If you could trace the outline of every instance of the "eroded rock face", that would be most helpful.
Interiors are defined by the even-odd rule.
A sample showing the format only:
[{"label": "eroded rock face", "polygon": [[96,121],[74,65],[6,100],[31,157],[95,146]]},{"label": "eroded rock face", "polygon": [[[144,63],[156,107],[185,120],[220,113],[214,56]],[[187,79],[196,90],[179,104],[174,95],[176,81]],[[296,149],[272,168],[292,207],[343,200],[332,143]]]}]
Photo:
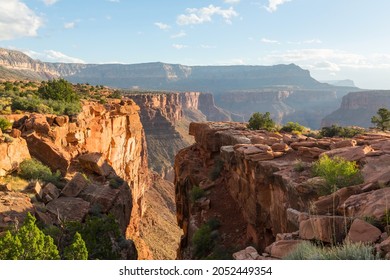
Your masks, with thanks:
[{"label": "eroded rock face", "polygon": [[30,154],[25,140],[21,138],[13,138],[11,142],[5,142],[0,139],[0,176],[4,176],[16,170],[21,162],[26,159],[30,159]]},{"label": "eroded rock face", "polygon": [[[389,151],[386,147],[390,140],[387,135],[364,134],[351,140],[345,140],[338,138],[329,138],[317,139],[287,134],[277,134],[264,131],[248,131],[244,124],[232,123],[192,123],[188,132],[194,136],[196,144],[179,152],[175,160],[177,215],[178,221],[184,232],[181,245],[181,252],[187,252],[195,229],[199,226],[199,222],[194,223],[198,214],[189,203],[190,191],[194,184],[206,189],[215,187],[216,182],[209,182],[211,177],[206,174],[212,174],[218,165],[220,170],[217,178],[218,186],[227,190],[238,206],[237,207],[246,224],[246,241],[255,244],[260,253],[275,241],[280,234],[292,232],[291,244],[297,244],[302,240],[316,240],[326,244],[342,242],[347,235],[352,221],[356,218],[373,217],[379,221],[385,216],[385,201],[389,201],[388,192],[389,188],[382,188],[390,185],[390,179],[388,175]],[[340,189],[332,195],[319,197],[318,191],[324,184],[323,178],[312,178],[310,163],[325,154],[344,157],[349,160],[357,160],[364,178],[363,184]],[[270,257],[281,258],[283,254],[275,251]],[[213,209],[213,202],[211,202],[209,211]],[[231,213],[230,219],[236,219]]]},{"label": "eroded rock face", "polygon": [[[82,111],[78,116],[70,117],[32,114],[14,122],[14,127],[20,130],[27,143],[31,154],[55,171],[59,169],[64,176],[73,178],[63,189],[60,197],[49,199],[48,207],[54,216],[56,210],[67,219],[74,215],[78,220],[82,220],[93,205],[100,204],[105,212],[113,213],[119,222],[124,233],[126,232],[128,237],[137,232],[137,228],[144,209],[143,195],[149,183],[146,144],[144,132],[139,115],[139,108],[131,99],[125,99],[121,101],[117,100],[104,105],[92,102],[83,102]],[[122,179],[127,183],[118,185],[115,189],[105,186],[96,187],[84,176],[74,171],[82,169],[102,177],[105,182],[117,177]],[[79,209],[80,213],[66,212]]]},{"label": "eroded rock face", "polygon": [[34,213],[35,210],[31,202],[29,197],[25,194],[9,191],[11,192],[6,192],[0,191],[0,231],[4,231],[12,228],[12,225],[22,225],[27,212]]}]

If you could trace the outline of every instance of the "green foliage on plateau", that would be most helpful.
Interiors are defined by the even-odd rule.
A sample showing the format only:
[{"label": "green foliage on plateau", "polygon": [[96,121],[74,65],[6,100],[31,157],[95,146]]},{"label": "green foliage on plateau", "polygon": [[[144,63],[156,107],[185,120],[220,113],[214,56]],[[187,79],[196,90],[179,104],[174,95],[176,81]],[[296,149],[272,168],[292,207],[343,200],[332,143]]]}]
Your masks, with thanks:
[{"label": "green foliage on plateau", "polygon": [[301,125],[297,122],[287,122],[281,129],[281,131],[286,132],[295,132],[302,133],[305,129],[305,127]]},{"label": "green foliage on plateau", "polygon": [[216,230],[220,225],[220,221],[214,218],[208,221],[208,222],[204,224],[195,232],[193,236],[192,241],[194,248],[194,256],[199,259],[208,257],[211,254],[215,254],[219,255],[217,251],[213,251],[216,245],[216,240],[218,236]]},{"label": "green foliage on plateau", "polygon": [[11,128],[12,126],[11,121],[10,123],[7,119],[3,118],[0,117],[0,127],[1,131],[4,131]]},{"label": "green foliage on plateau", "polygon": [[363,128],[347,126],[348,127],[342,127],[337,125],[333,125],[329,127],[323,127],[320,131],[319,136],[322,137],[333,137],[337,136],[338,137],[351,138],[359,134],[363,134],[365,130]]},{"label": "green foliage on plateau", "polygon": [[359,184],[363,182],[363,178],[357,165],[356,162],[351,162],[344,159],[340,157],[329,158],[326,154],[313,164],[312,169],[313,175],[323,177],[326,181],[326,187],[319,190],[321,195],[326,195],[331,193],[338,189],[348,186]]},{"label": "green foliage on plateau", "polygon": [[14,233],[7,231],[5,235],[0,238],[0,259],[7,260],[55,260],[60,258],[58,250],[54,243],[53,239],[49,236],[44,234],[35,224],[36,218],[29,213],[28,213],[26,218],[22,227]]},{"label": "green foliage on plateau", "polygon": [[255,112],[257,113],[253,113],[249,120],[248,126],[247,127],[252,130],[256,130],[263,129],[269,131],[275,130],[276,126],[275,122],[271,119],[269,111],[263,114],[259,112]]},{"label": "green foliage on plateau", "polygon": [[346,243],[340,246],[327,247],[323,247],[317,246],[309,242],[305,241],[297,245],[295,249],[287,255],[284,259],[289,260],[375,260],[380,258],[374,254],[375,250],[373,246],[368,244],[356,243]]},{"label": "green foliage on plateau", "polygon": [[73,89],[72,84],[63,79],[54,79],[47,82],[42,82],[40,88],[39,86],[38,92],[40,95],[42,99],[47,99],[63,101],[68,102],[74,102],[79,100],[79,97]]},{"label": "green foliage on plateau", "polygon": [[372,123],[376,125],[377,128],[383,130],[381,131],[389,130],[390,128],[390,112],[388,109],[384,108],[380,108],[377,112],[377,115],[372,117],[371,120]]},{"label": "green foliage on plateau", "polygon": [[56,173],[52,173],[52,172],[49,167],[43,164],[39,161],[35,159],[28,159],[23,161],[20,165],[19,176],[24,179],[29,180],[40,180],[46,182],[50,182],[56,185],[58,184],[61,179],[61,175],[58,169]]}]

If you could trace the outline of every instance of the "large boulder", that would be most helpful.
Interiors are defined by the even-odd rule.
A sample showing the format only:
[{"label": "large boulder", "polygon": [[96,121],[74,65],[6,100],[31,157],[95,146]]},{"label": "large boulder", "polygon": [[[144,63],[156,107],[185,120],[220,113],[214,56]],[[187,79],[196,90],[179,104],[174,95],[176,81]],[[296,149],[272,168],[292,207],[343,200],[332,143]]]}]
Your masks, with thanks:
[{"label": "large boulder", "polygon": [[337,216],[313,216],[308,219],[300,222],[299,233],[300,238],[306,240],[313,240],[320,241],[328,243],[337,243],[342,241],[345,237],[347,233],[346,230],[348,227],[348,221],[345,217]]},{"label": "large boulder", "polygon": [[281,240],[273,243],[265,249],[265,252],[271,255],[271,257],[282,259],[296,248],[296,246],[303,242],[302,240]]},{"label": "large boulder", "polygon": [[61,221],[75,221],[82,222],[85,218],[90,208],[90,203],[80,198],[66,197],[60,197],[50,202],[46,206],[47,210]]},{"label": "large boulder", "polygon": [[77,197],[83,189],[85,189],[90,183],[90,181],[84,175],[80,173],[76,173],[72,179],[68,182],[62,191],[61,194],[68,197]]},{"label": "large boulder", "polygon": [[355,243],[359,242],[366,243],[375,243],[380,237],[382,233],[378,228],[360,219],[355,219],[352,224],[350,229],[348,233],[347,239],[351,242],[355,242]]},{"label": "large boulder", "polygon": [[105,176],[105,177],[114,172],[113,168],[108,164],[104,157],[101,153],[87,153],[89,154],[84,154],[79,156],[78,159],[81,166],[81,167],[89,170],[99,175]]},{"label": "large boulder", "polygon": [[357,217],[361,218],[368,217],[372,217],[380,221],[385,215],[389,208],[390,194],[390,188],[384,188],[382,189],[376,190],[369,192],[350,196],[338,209],[339,212],[348,217]]},{"label": "large boulder", "polygon": [[19,164],[26,159],[30,159],[31,157],[25,140],[21,138],[15,138],[10,142],[6,142],[0,143],[0,177],[8,174],[14,171],[18,168]]}]

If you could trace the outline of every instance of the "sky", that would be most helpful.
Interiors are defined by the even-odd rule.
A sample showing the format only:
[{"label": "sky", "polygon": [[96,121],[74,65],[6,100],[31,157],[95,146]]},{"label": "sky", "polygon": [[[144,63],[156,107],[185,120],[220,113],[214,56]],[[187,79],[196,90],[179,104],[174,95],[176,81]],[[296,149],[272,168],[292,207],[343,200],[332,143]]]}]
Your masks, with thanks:
[{"label": "sky", "polygon": [[157,61],[190,65],[269,65],[294,63],[310,71],[313,77],[320,81],[333,80],[352,79],[358,87],[370,89],[390,89],[390,23],[389,18],[390,0],[186,0],[13,0],[0,0],[0,47],[20,50],[34,58],[50,62],[117,63],[131,64]]}]

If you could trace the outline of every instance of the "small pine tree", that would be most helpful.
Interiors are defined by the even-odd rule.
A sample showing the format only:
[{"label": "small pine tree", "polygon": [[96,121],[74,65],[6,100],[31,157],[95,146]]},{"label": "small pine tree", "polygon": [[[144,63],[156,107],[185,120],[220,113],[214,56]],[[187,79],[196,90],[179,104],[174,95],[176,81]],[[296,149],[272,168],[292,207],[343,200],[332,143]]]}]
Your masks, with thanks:
[{"label": "small pine tree", "polygon": [[36,218],[29,213],[28,213],[22,227],[13,235],[8,231],[4,237],[0,238],[0,259],[26,260],[52,260],[59,259],[59,253],[52,238],[44,234],[35,224]]},{"label": "small pine tree", "polygon": [[256,112],[250,117],[249,122],[247,127],[252,130],[264,129],[268,131],[274,130],[276,127],[276,126],[275,122],[271,119],[269,111],[264,114],[257,112]]},{"label": "small pine tree", "polygon": [[390,129],[390,112],[388,109],[384,108],[380,108],[377,112],[377,116],[373,116],[371,119],[371,122],[376,125],[377,128],[382,130],[383,131]]},{"label": "small pine tree", "polygon": [[88,258],[88,253],[86,245],[80,233],[76,232],[74,236],[73,243],[64,249],[64,258],[68,260],[87,260]]}]

